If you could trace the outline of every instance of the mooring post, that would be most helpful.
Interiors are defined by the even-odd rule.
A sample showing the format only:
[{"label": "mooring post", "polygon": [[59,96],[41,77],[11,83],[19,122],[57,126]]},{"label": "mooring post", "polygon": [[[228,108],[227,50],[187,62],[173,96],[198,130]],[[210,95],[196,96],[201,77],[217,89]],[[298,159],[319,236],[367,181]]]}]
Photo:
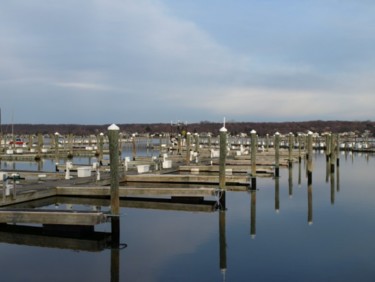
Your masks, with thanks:
[{"label": "mooring post", "polygon": [[330,143],[330,172],[333,173],[334,173],[335,169],[335,165],[336,159],[335,155],[336,151],[335,144],[335,137],[332,133]]},{"label": "mooring post", "polygon": [[225,190],[226,186],[226,164],[227,144],[227,130],[224,125],[220,130],[220,150],[219,169],[219,189]]},{"label": "mooring post", "polygon": [[265,150],[268,152],[270,144],[269,141],[269,135],[267,132],[266,137],[266,146]]},{"label": "mooring post", "polygon": [[299,163],[301,163],[302,157],[301,157],[302,141],[301,135],[302,134],[298,133],[298,157],[299,155],[298,159]]},{"label": "mooring post", "polygon": [[182,141],[181,134],[178,134],[177,139],[177,145],[178,147],[177,152],[180,156],[181,152],[181,143]]},{"label": "mooring post", "polygon": [[191,137],[191,133],[189,132],[187,132],[186,137],[186,165],[189,165],[190,163],[190,153],[191,155],[190,151]]},{"label": "mooring post", "polygon": [[211,133],[208,133],[208,147],[211,152],[212,142],[211,137]]},{"label": "mooring post", "polygon": [[[33,143],[33,135],[31,134],[29,134],[28,141],[28,150],[31,151]],[[1,138],[0,140],[1,142]]]},{"label": "mooring post", "polygon": [[253,130],[251,132],[251,189],[256,189],[256,161],[257,143],[257,137],[256,132],[257,131]]},{"label": "mooring post", "polygon": [[54,137],[55,152],[55,156],[56,162],[58,165],[59,159],[59,133],[57,132],[55,132]]},{"label": "mooring post", "polygon": [[276,132],[274,136],[275,156],[275,177],[279,177],[279,155],[280,137],[280,133],[278,132]]},{"label": "mooring post", "polygon": [[102,165],[103,158],[103,154],[104,140],[104,133],[101,132],[99,135],[99,164]]},{"label": "mooring post", "polygon": [[132,134],[132,158],[134,162],[136,159],[136,138],[135,134]]},{"label": "mooring post", "polygon": [[113,123],[112,125],[108,127],[109,146],[110,160],[110,171],[111,203],[111,212],[112,216],[119,216],[119,167],[118,169],[119,161],[119,127]]},{"label": "mooring post", "polygon": [[288,138],[289,147],[288,154],[289,152],[288,159],[288,164],[289,168],[292,168],[292,160],[293,144],[293,134],[294,133],[290,132]]},{"label": "mooring post", "polygon": [[313,159],[312,152],[312,140],[313,134],[310,130],[308,133],[308,159],[307,170],[308,184],[311,184],[312,182],[312,157]]},{"label": "mooring post", "polygon": [[199,153],[199,134],[197,133],[194,134],[195,144],[195,152],[198,153]]},{"label": "mooring post", "polygon": [[337,168],[339,167],[340,163],[340,136],[337,132],[336,141],[337,145],[336,146],[336,164]]}]

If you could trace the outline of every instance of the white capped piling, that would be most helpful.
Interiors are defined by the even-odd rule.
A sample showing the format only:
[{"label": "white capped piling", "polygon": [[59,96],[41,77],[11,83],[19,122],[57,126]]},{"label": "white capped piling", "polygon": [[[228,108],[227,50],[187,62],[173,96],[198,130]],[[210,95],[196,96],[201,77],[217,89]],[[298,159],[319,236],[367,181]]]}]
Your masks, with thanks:
[{"label": "white capped piling", "polygon": [[102,164],[103,156],[104,140],[104,133],[101,132],[99,135],[99,163]]},{"label": "white capped piling", "polygon": [[299,163],[301,163],[302,157],[301,158],[302,143],[302,138],[301,134],[298,134],[298,157],[299,155],[298,159]]},{"label": "white capped piling", "polygon": [[268,152],[270,144],[269,141],[269,135],[267,132],[266,137],[266,145],[265,143],[266,147],[265,150]]},{"label": "white capped piling", "polygon": [[56,162],[58,162],[59,158],[59,133],[57,132],[55,132],[54,137],[55,153]]},{"label": "white capped piling", "polygon": [[223,191],[226,187],[226,174],[225,172],[226,168],[226,164],[227,144],[227,130],[224,125],[220,130],[220,150],[219,169],[219,189],[223,189]]},{"label": "white capped piling", "polygon": [[333,173],[334,173],[335,169],[335,165],[336,159],[335,155],[336,151],[335,146],[335,137],[332,133],[330,140],[330,172]]},{"label": "white capped piling", "polygon": [[312,168],[313,170],[312,160],[313,156],[312,155],[312,140],[313,134],[310,130],[307,137],[308,139],[307,144],[308,142],[308,152],[307,156],[308,156],[307,170],[308,184],[311,184],[312,182]]},{"label": "white capped piling", "polygon": [[136,138],[135,134],[132,134],[132,158],[134,162],[136,159]]},{"label": "white capped piling", "polygon": [[257,135],[255,130],[253,130],[250,132],[251,136],[251,189],[256,189],[256,161],[257,143]]},{"label": "white capped piling", "polygon": [[279,155],[280,137],[280,133],[278,132],[276,132],[274,136],[275,156],[275,177],[279,177]]},{"label": "white capped piling", "polygon": [[292,158],[293,146],[293,134],[291,131],[288,136],[288,144],[289,142],[288,151],[288,165],[290,169],[292,166],[292,162],[293,162]]},{"label": "white capped piling", "polygon": [[325,137],[325,146],[326,162],[328,163],[330,158],[331,150],[331,135],[329,134],[328,133]]},{"label": "white capped piling", "polygon": [[336,162],[337,170],[340,164],[340,136],[338,133],[336,136]]},{"label": "white capped piling", "polygon": [[118,166],[119,162],[119,127],[113,123],[112,125],[108,127],[109,146],[110,160],[110,180],[111,194],[110,192],[111,198],[111,213],[115,216],[119,216],[120,212],[119,207],[120,206],[119,199],[119,170]]}]

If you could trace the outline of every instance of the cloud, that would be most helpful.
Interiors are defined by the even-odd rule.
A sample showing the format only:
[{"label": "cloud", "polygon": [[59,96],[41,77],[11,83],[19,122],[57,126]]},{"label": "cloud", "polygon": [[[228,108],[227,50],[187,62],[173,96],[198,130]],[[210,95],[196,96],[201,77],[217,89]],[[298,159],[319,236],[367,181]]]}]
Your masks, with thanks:
[{"label": "cloud", "polygon": [[[55,114],[57,108],[51,103],[45,114],[54,111],[52,122],[103,123],[112,121],[129,122],[171,121],[171,119],[210,120],[230,114],[234,120],[248,120],[255,116],[259,119],[298,118],[316,116],[362,118],[375,117],[367,105],[375,86],[372,79],[374,72],[372,51],[375,41],[371,15],[374,5],[367,4],[370,8],[348,1],[333,1],[312,3],[290,0],[288,5],[273,3],[239,2],[232,6],[218,3],[214,14],[202,1],[189,2],[190,11],[200,11],[189,17],[179,6],[168,1],[134,0],[98,0],[79,3],[72,0],[62,2],[37,0],[31,5],[15,1],[0,3],[0,61],[0,92],[9,94],[1,100],[5,104],[16,104],[16,97],[21,97],[26,105],[36,105],[34,100],[61,99],[58,107],[72,109],[69,116]],[[99,110],[104,101],[113,101],[106,116],[91,116],[92,109]],[[74,97],[76,108],[66,101],[60,97]],[[25,121],[33,114],[24,106]],[[83,106],[90,94],[90,111]],[[356,15],[355,19],[349,17],[351,11]],[[41,114],[35,121],[44,119]],[[255,105],[250,112],[248,105]]]}]

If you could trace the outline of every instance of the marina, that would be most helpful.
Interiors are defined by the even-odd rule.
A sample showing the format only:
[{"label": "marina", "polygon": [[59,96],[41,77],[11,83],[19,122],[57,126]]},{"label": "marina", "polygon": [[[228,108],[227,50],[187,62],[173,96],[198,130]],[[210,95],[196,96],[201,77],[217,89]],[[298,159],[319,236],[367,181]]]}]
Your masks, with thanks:
[{"label": "marina", "polygon": [[[67,260],[60,267],[70,267],[70,260],[80,265],[80,260],[98,269],[79,273],[73,270],[59,274],[54,280],[58,281],[88,279],[93,275],[97,281],[192,281],[243,281],[243,277],[251,277],[255,271],[259,282],[276,278],[264,269],[264,264],[274,268],[282,279],[297,278],[304,281],[324,280],[325,270],[312,247],[320,240],[344,240],[353,234],[343,235],[333,231],[336,224],[327,220],[335,218],[338,230],[344,228],[332,213],[338,204],[340,213],[353,204],[352,182],[368,179],[359,188],[361,198],[367,211],[372,210],[370,200],[375,198],[370,188],[373,154],[370,147],[363,151],[343,150],[336,139],[324,139],[329,146],[316,147],[311,134],[302,139],[283,136],[284,144],[277,138],[267,141],[231,138],[224,142],[221,135],[211,140],[201,138],[199,143],[188,142],[173,146],[158,140],[146,141],[147,145],[136,146],[132,139],[117,141],[121,149],[116,162],[111,161],[111,141],[103,139],[103,148],[95,147],[85,156],[80,145],[68,150],[72,158],[62,148],[38,159],[18,157],[28,153],[3,154],[1,159],[2,195],[0,214],[0,238],[3,250],[24,247],[29,254],[29,247],[46,249],[38,257],[37,261],[55,253]],[[337,261],[345,260],[353,274],[359,275],[358,260],[364,263],[366,277],[373,277],[372,262],[359,260],[358,256],[370,253],[362,248],[349,254],[349,245],[341,250],[347,255]],[[315,267],[308,272],[297,258],[302,255],[298,242],[304,247],[306,254],[315,254],[309,260]],[[280,265],[275,260],[293,261],[301,270]],[[342,281],[350,281],[350,277],[338,272],[330,272],[331,276]],[[367,237],[374,232],[371,226],[360,224],[360,230],[366,230]],[[7,281],[16,281],[13,271],[6,272]],[[363,213],[361,209],[351,210],[354,218]],[[251,267],[247,267],[237,260],[251,261]],[[62,250],[74,250],[79,252],[72,256]],[[324,256],[330,254],[328,250],[317,248]],[[290,224],[296,231],[290,232],[284,229]],[[322,237],[317,232],[336,234]],[[17,258],[8,253],[9,263]],[[290,248],[291,252],[288,256],[284,248]],[[346,202],[340,198],[347,193]],[[43,272],[47,277],[53,273]],[[93,260],[101,262],[99,267]],[[354,239],[355,244],[363,243]],[[117,198],[113,198],[114,188]],[[119,179],[113,184],[114,177]]]}]

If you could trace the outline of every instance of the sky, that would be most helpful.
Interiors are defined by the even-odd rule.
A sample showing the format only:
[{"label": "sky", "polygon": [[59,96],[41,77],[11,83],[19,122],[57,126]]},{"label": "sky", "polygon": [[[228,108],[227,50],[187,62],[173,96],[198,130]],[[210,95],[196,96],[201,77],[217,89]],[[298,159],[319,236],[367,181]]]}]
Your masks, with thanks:
[{"label": "sky", "polygon": [[219,122],[225,117],[227,121],[248,122],[270,122],[324,120],[375,120],[375,0],[232,0],[63,0],[13,0],[0,2],[0,103],[2,123],[85,124],[167,123],[181,121],[191,123],[204,121]]}]

